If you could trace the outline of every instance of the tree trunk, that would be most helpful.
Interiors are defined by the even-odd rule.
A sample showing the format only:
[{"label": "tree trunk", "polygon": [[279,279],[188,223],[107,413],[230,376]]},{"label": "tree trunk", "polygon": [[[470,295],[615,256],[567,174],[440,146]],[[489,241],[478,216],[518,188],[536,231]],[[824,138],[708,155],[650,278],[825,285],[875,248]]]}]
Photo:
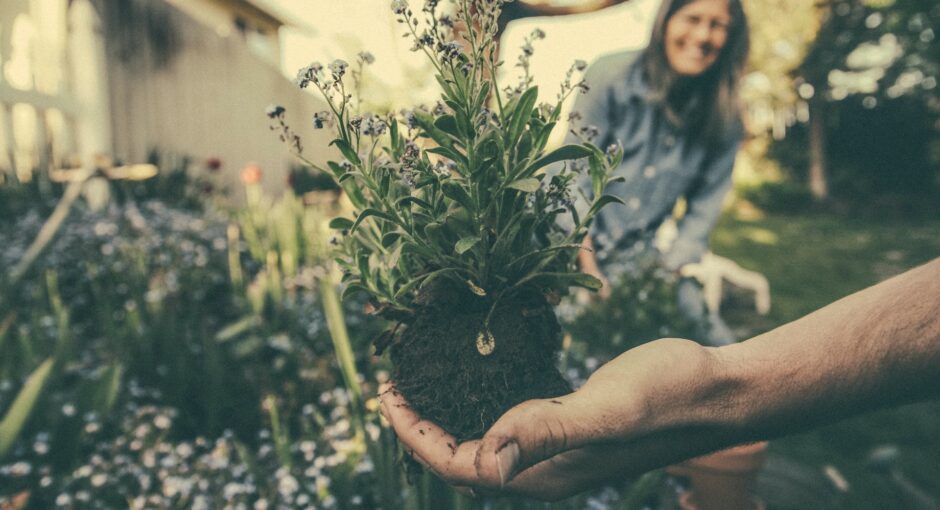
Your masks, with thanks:
[{"label": "tree trunk", "polygon": [[818,202],[826,201],[829,195],[829,189],[827,173],[826,142],[825,117],[825,109],[823,101],[817,100],[810,103],[810,128],[809,137],[810,153],[809,186],[813,198]]}]

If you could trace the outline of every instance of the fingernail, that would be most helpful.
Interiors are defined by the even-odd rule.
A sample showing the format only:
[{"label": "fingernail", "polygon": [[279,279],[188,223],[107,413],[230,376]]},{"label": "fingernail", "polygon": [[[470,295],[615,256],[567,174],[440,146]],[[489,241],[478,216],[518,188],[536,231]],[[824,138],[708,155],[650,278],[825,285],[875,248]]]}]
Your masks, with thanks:
[{"label": "fingernail", "polygon": [[500,450],[496,452],[496,459],[497,469],[500,480],[500,484],[501,488],[505,486],[512,477],[519,461],[520,451],[518,445],[514,442],[510,442],[503,446]]}]

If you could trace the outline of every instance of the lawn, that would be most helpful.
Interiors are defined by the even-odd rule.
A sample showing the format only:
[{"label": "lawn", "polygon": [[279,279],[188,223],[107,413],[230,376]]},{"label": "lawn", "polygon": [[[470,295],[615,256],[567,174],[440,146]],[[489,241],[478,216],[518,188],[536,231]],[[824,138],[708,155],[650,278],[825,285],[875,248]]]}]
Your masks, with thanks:
[{"label": "lawn", "polygon": [[[763,272],[770,281],[773,301],[771,312],[765,317],[756,316],[746,305],[743,294],[733,291],[724,313],[731,325],[746,334],[756,334],[797,318],[839,298],[932,259],[940,255],[940,220],[914,220],[863,219],[823,214],[769,215],[747,220],[732,211],[722,219],[712,239],[713,251],[736,261],[743,267]],[[869,414],[809,432],[772,441],[771,453],[802,464],[826,485],[822,473],[826,466],[833,466],[848,483],[848,490],[835,497],[835,508],[856,509],[919,508],[899,491],[897,485],[871,467],[868,458],[874,448],[893,444],[900,452],[899,465],[905,478],[940,501],[940,402],[933,401]]]}]

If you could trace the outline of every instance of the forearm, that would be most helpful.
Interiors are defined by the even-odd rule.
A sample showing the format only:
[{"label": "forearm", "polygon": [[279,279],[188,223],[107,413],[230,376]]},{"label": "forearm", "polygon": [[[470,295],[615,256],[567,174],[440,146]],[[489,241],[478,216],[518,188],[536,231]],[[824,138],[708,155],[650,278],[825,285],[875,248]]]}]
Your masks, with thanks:
[{"label": "forearm", "polygon": [[[626,365],[640,381],[659,380],[647,386],[642,403],[624,418],[620,444],[629,454],[626,470],[636,473],[737,444],[793,433],[866,411],[940,395],[940,259],[845,298],[807,316],[740,344],[716,348],[705,348],[684,340],[664,339],[637,348],[623,355],[648,360],[645,366]],[[606,393],[615,392],[613,383]]]},{"label": "forearm", "polygon": [[715,392],[713,404],[724,410],[721,418],[732,436],[744,440],[770,437],[805,429],[873,409],[929,398],[940,393],[940,258],[925,265],[840,300],[803,318],[742,343],[712,350],[717,366],[712,386],[722,390]]}]

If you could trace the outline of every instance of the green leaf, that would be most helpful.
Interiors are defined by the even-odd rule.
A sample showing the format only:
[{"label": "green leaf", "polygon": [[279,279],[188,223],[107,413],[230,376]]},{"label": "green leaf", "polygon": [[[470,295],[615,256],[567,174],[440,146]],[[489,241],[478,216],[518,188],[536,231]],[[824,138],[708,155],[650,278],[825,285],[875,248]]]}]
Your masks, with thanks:
[{"label": "green leaf", "polygon": [[358,156],[356,152],[345,140],[337,138],[332,141],[329,145],[336,145],[339,150],[348,161],[357,166],[361,165],[361,161]]},{"label": "green leaf", "polygon": [[368,288],[370,287],[371,274],[369,260],[370,253],[362,250],[357,257],[357,266],[362,284]]},{"label": "green leaf", "polygon": [[343,217],[336,217],[331,220],[328,225],[330,229],[339,230],[348,230],[352,228],[354,224],[353,220]]},{"label": "green leaf", "polygon": [[513,182],[507,185],[508,188],[516,189],[522,191],[529,193],[535,192],[539,189],[540,185],[540,180],[535,178],[525,178]]},{"label": "green leaf", "polygon": [[456,150],[446,147],[439,147],[441,146],[432,148],[426,150],[426,152],[431,153],[438,154],[446,157],[454,162],[461,163],[466,167],[468,163],[467,157],[462,154]]},{"label": "green leaf", "polygon": [[368,290],[363,286],[357,283],[349,283],[344,289],[341,296],[341,300],[345,300],[349,297],[357,293],[363,292],[364,293],[368,293]]},{"label": "green leaf", "polygon": [[449,245],[451,241],[448,240],[447,233],[443,222],[433,222],[425,226],[424,233],[427,240],[432,246],[435,245],[440,249],[449,249]]},{"label": "green leaf", "polygon": [[120,391],[124,368],[122,364],[118,362],[113,362],[108,368],[96,387],[94,397],[94,402],[93,407],[99,416],[107,416],[114,404]]},{"label": "green leaf", "polygon": [[538,93],[538,87],[532,87],[524,92],[521,96],[518,103],[513,112],[507,133],[507,142],[511,144],[515,144],[526,124],[530,118],[534,109]]},{"label": "green leaf", "polygon": [[[399,261],[402,251],[402,245],[398,244],[395,249],[389,256],[387,259],[388,269],[390,270],[398,265]],[[385,241],[383,237],[383,243]]]},{"label": "green leaf", "polygon": [[517,258],[508,264],[507,267],[512,267],[530,259],[536,258],[543,255],[552,255],[560,251],[567,250],[576,250],[581,249],[582,245],[570,243],[569,244],[565,244],[553,246],[528,253]]},{"label": "green leaf", "polygon": [[473,109],[474,111],[479,110],[481,106],[484,106],[488,96],[490,88],[490,84],[488,81],[484,81],[478,94]]},{"label": "green leaf", "polygon": [[335,174],[333,175],[338,179],[347,173],[346,172],[341,165],[333,161],[327,161],[327,165],[331,170]]},{"label": "green leaf", "polygon": [[453,144],[453,140],[448,134],[437,127],[433,117],[427,113],[416,110],[414,112],[414,117],[419,127],[424,131],[427,136],[431,138],[439,145],[447,147],[451,147]]},{"label": "green leaf", "polygon": [[592,151],[583,145],[569,144],[558,148],[543,156],[532,163],[522,172],[521,176],[526,176],[533,175],[535,171],[543,167],[556,162],[583,158],[591,155]]},{"label": "green leaf", "polygon": [[543,126],[539,129],[538,133],[535,138],[535,146],[540,150],[544,148],[547,142],[550,135],[556,124],[555,122],[549,122]]},{"label": "green leaf", "polygon": [[397,300],[416,288],[423,288],[423,287],[439,277],[450,272],[456,273],[459,271],[454,268],[446,268],[444,269],[436,270],[426,274],[417,276],[408,283],[399,289],[395,294],[394,299]]},{"label": "green leaf", "polygon": [[448,97],[453,97],[453,90],[450,82],[446,80],[442,75],[436,74],[435,78],[439,84],[442,88],[445,96]]},{"label": "green leaf", "polygon": [[477,237],[466,237],[459,240],[455,245],[455,249],[456,253],[461,254],[465,253],[481,240]]},{"label": "green leaf", "polygon": [[413,253],[419,256],[426,258],[435,258],[436,253],[431,249],[413,242],[409,241],[405,241],[402,243],[403,249],[403,253]]},{"label": "green leaf", "polygon": [[611,203],[615,203],[624,204],[624,201],[618,197],[613,195],[606,194],[599,197],[591,207],[587,215],[587,218],[591,218],[598,213],[601,208]]},{"label": "green leaf", "polygon": [[237,321],[226,326],[216,333],[214,338],[216,342],[225,343],[262,324],[262,318],[252,313]]},{"label": "green leaf", "polygon": [[384,248],[387,248],[396,242],[402,236],[402,232],[391,232],[384,234],[381,240],[381,243]]},{"label": "green leaf", "polygon": [[420,198],[412,196],[407,196],[401,198],[397,200],[395,205],[401,209],[405,209],[411,204],[416,204],[425,209],[429,211],[432,209],[431,204]]},{"label": "green leaf", "polygon": [[364,175],[358,171],[349,171],[338,178],[338,183],[342,184],[351,179],[355,177]]},{"label": "green leaf", "polygon": [[388,214],[384,212],[377,209],[372,208],[368,208],[363,211],[362,212],[355,221],[350,228],[350,232],[354,231],[362,222],[362,221],[371,216],[375,216],[386,220],[394,222],[394,218]]},{"label": "green leaf", "polygon": [[518,287],[525,283],[530,283],[539,284],[564,288],[575,286],[595,290],[602,289],[603,283],[594,276],[583,273],[544,272],[546,273],[533,273],[518,281],[513,287]]},{"label": "green leaf", "polygon": [[434,126],[446,133],[457,138],[459,135],[457,119],[452,115],[444,115],[437,118],[434,122]]},{"label": "green leaf", "polygon": [[389,129],[391,144],[391,152],[395,155],[396,159],[400,153],[401,145],[401,139],[399,136],[398,123],[396,118],[392,118],[389,123]]},{"label": "green leaf", "polygon": [[455,201],[465,208],[470,211],[476,211],[476,208],[470,196],[465,188],[460,183],[449,180],[442,183],[442,191],[445,196]]},{"label": "green leaf", "polygon": [[0,459],[3,459],[18,437],[31,414],[37,402],[50,378],[55,362],[54,358],[49,358],[31,373],[23,386],[6,412],[0,424]]}]

